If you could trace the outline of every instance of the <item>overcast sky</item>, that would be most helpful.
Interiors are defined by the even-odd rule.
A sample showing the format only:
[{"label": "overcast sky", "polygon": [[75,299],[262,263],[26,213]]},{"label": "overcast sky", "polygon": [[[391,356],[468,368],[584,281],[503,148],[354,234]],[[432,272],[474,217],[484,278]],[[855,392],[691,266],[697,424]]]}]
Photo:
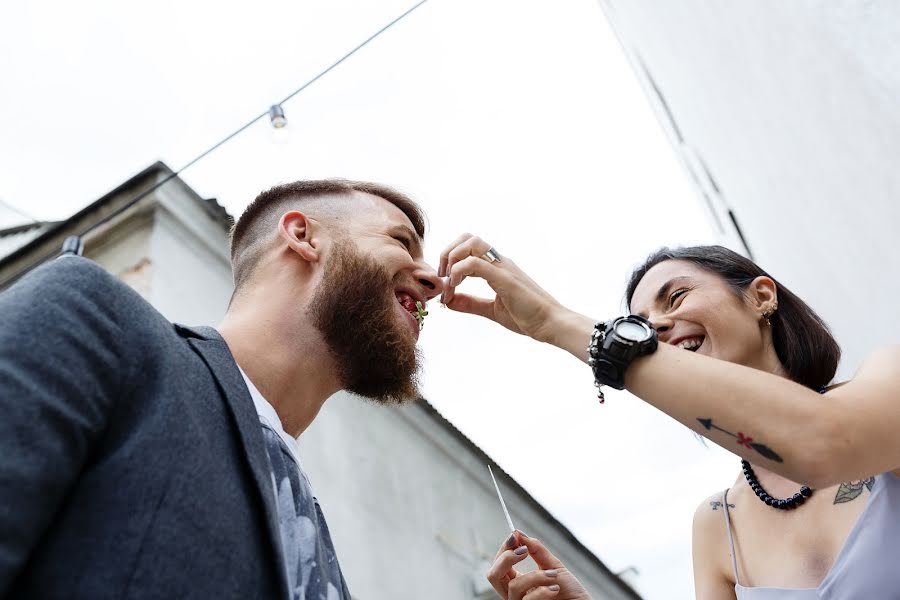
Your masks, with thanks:
[{"label": "overcast sky", "polygon": [[[402,23],[284,106],[289,123],[286,140],[274,140],[268,122],[261,122],[182,175],[204,197],[216,197],[235,216],[262,188],[293,179],[335,176],[382,181],[403,189],[422,202],[431,220],[427,254],[436,264],[440,249],[464,230],[479,234],[516,261],[561,301],[600,320],[621,315],[624,283],[631,269],[656,246],[714,241],[711,228],[595,0],[431,0]],[[0,198],[39,219],[64,219],[158,159],[175,168],[274,103],[412,4],[409,0],[258,1],[254,3],[150,1],[31,2],[7,3],[0,18]],[[691,598],[690,523],[698,501],[733,482],[738,460],[720,448],[704,448],[687,429],[626,393],[608,392],[605,406],[598,405],[588,368],[566,354],[469,317],[433,307],[421,339],[426,356],[425,394],[431,403],[523,485],[614,571],[637,567],[637,588],[648,598]]]}]

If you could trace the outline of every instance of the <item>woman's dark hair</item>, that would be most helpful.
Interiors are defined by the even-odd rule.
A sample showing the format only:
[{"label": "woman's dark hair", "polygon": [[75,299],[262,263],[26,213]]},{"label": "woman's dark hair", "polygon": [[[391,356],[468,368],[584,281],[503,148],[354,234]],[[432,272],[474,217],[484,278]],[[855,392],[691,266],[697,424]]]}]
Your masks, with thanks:
[{"label": "woman's dark hair", "polygon": [[748,286],[756,277],[767,276],[774,280],[778,291],[778,310],[770,317],[774,348],[790,379],[807,387],[818,390],[830,383],[834,376],[840,359],[841,350],[826,324],[806,303],[752,261],[722,246],[696,246],[676,249],[663,248],[651,254],[631,275],[626,290],[626,302],[629,309],[636,287],[647,272],[656,265],[667,260],[683,260],[718,275],[739,295],[743,296]]}]

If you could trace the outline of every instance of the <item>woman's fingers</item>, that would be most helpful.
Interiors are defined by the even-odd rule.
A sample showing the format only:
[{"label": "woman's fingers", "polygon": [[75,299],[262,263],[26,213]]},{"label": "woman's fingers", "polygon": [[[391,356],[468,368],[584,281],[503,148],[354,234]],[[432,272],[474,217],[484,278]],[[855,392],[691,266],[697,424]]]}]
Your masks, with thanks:
[{"label": "woman's fingers", "polygon": [[[465,279],[471,276],[484,280],[498,295],[506,289],[515,287],[515,276],[513,271],[498,267],[499,263],[491,263],[480,257],[470,256],[453,264],[448,270],[441,302],[449,307],[456,295],[456,288],[463,283]],[[490,317],[493,311],[484,315]],[[455,304],[452,308],[456,308]]]},{"label": "woman's fingers", "polygon": [[491,263],[486,260],[479,257],[470,256],[455,263],[448,269],[449,281],[449,286],[453,288],[457,287],[469,276],[475,276],[484,279],[487,283],[493,287],[492,283],[503,273],[495,264]]},{"label": "woman's fingers", "polygon": [[524,545],[518,547],[513,550],[507,549],[501,549],[487,574],[487,579],[498,594],[503,598],[507,598],[509,586],[512,582],[522,576],[519,572],[514,569],[514,565],[528,557],[528,549]]},{"label": "woman's fingers", "polygon": [[530,555],[540,569],[554,569],[565,568],[559,559],[554,556],[540,541],[535,538],[530,538],[523,535],[520,539],[521,543],[527,547]]},{"label": "woman's fingers", "polygon": [[525,595],[523,600],[546,600],[556,598],[560,591],[560,585],[554,584],[549,586],[536,588]]},{"label": "woman's fingers", "polygon": [[[517,529],[502,544],[486,577],[502,599],[509,600],[547,600],[559,598],[563,600],[590,600],[590,597],[578,581],[538,539],[528,537]],[[517,572],[513,566],[529,556],[538,564],[539,570],[526,573]]]},{"label": "woman's fingers", "polygon": [[455,263],[471,256],[471,257],[482,258],[492,246],[477,236],[471,236],[460,243],[453,248],[447,253],[446,270],[449,273]]},{"label": "woman's fingers", "polygon": [[447,271],[447,279],[441,301],[445,305],[449,306],[455,297],[455,288],[470,275],[485,278],[489,271],[492,265],[486,261],[479,258],[470,256],[459,262],[454,263]]},{"label": "woman's fingers", "polygon": [[491,245],[481,238],[468,233],[464,233],[457,238],[442,251],[440,255],[438,271],[438,276],[443,277],[447,276],[453,264],[470,256],[479,258],[484,257],[487,252],[492,249]]},{"label": "woman's fingers", "polygon": [[525,574],[521,574],[509,583],[508,588],[508,600],[522,600],[526,598],[542,597],[540,595],[536,596],[534,594],[540,590],[535,588],[544,588],[555,585],[557,589],[551,592],[555,594],[558,590],[558,585],[556,581],[558,574],[556,570],[537,570]]},{"label": "woman's fingers", "polygon": [[494,300],[491,300],[467,294],[459,293],[454,292],[448,300],[445,296],[445,303],[447,307],[459,312],[473,314],[487,318],[493,318]]},{"label": "woman's fingers", "polygon": [[495,562],[506,550],[514,550],[522,545],[520,541],[521,537],[526,537],[521,532],[513,531],[500,547],[494,558]]},{"label": "woman's fingers", "polygon": [[[490,262],[484,255],[491,247],[487,242],[476,236],[465,234],[445,250],[441,259],[441,273],[444,278],[444,288],[441,303],[456,310],[489,318],[514,332],[529,336],[540,341],[546,341],[554,332],[555,323],[568,311],[517,266],[514,261],[504,256],[500,261]],[[484,280],[497,295],[493,300],[469,299],[455,302],[456,290],[469,276]]]},{"label": "woman's fingers", "polygon": [[458,246],[474,236],[469,233],[463,233],[451,243],[441,252],[440,256],[438,272],[438,276],[445,277],[447,274],[449,258],[449,254]]},{"label": "woman's fingers", "polygon": [[523,545],[513,550],[506,550],[500,553],[491,566],[487,575],[489,580],[498,580],[512,570],[514,566],[529,556],[527,548]]}]

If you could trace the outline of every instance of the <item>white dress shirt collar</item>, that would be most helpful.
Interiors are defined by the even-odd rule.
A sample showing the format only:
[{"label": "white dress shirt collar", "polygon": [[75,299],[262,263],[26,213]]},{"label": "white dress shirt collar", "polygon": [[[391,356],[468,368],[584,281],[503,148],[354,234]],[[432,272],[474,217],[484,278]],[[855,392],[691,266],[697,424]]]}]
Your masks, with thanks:
[{"label": "white dress shirt collar", "polygon": [[241,374],[247,386],[259,417],[262,422],[271,429],[276,432],[285,443],[296,463],[298,467],[302,470],[299,447],[297,440],[286,432],[283,427],[282,423],[273,406],[265,399],[240,366],[238,365]]}]

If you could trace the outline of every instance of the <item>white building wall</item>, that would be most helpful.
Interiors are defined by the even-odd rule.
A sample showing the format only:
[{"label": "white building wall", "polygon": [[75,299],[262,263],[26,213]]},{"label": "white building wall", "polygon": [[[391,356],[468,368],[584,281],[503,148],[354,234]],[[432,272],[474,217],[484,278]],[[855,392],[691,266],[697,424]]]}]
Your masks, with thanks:
[{"label": "white building wall", "polygon": [[197,236],[178,218],[164,206],[157,210],[151,241],[153,269],[153,281],[149,299],[156,308],[172,321],[190,325],[195,324],[217,325],[224,317],[233,287],[230,264],[227,252],[227,240],[220,225],[216,237],[201,238]]},{"label": "white building wall", "polygon": [[712,3],[704,1],[600,0],[677,151],[682,158],[725,243],[739,251],[742,246],[727,212],[734,212],[755,260],[815,308],[833,328],[845,354],[838,377],[850,377],[866,354],[878,346],[900,341],[900,313],[892,300],[900,294],[898,232],[900,218],[900,4],[891,0],[824,0]]},{"label": "white building wall", "polygon": [[[378,406],[342,392],[328,401],[320,416],[300,439],[304,465],[328,518],[333,538],[355,598],[360,600],[424,598],[431,600],[469,600],[477,597],[496,599],[484,578],[488,565],[509,532],[487,469],[487,458],[474,452],[435,417],[432,410],[420,404],[399,408]],[[495,466],[494,470],[516,527],[540,539],[580,578],[595,599],[627,597],[614,587],[589,554],[580,548]],[[476,597],[476,587],[490,592]]]}]

